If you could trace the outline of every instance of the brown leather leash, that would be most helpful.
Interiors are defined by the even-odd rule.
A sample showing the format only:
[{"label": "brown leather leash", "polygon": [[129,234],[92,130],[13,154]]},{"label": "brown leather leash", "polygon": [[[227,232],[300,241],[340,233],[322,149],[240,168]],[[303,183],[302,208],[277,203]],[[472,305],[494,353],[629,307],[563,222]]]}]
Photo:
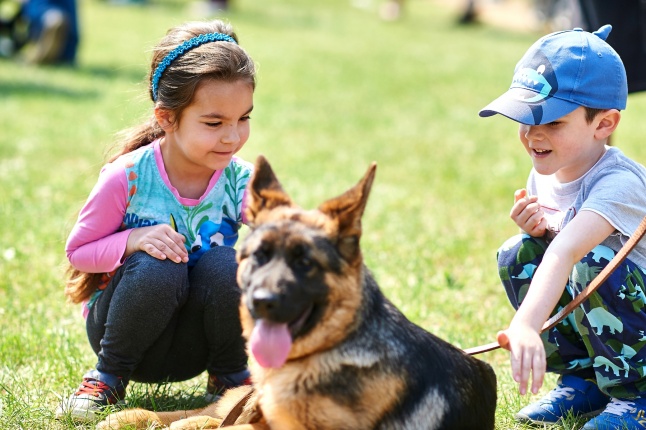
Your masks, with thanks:
[{"label": "brown leather leash", "polygon": [[218,428],[233,426],[242,413],[244,408],[246,404],[252,396],[255,390],[252,387],[249,392],[239,400],[227,414],[224,418]]},{"label": "brown leather leash", "polygon": [[[605,282],[610,275],[625,259],[643,237],[646,232],[646,218],[645,216],[633,234],[609,263],[581,293],[574,297],[572,301],[553,316],[543,325],[541,332],[551,329],[564,319],[570,313],[583,302],[596,290]],[[498,342],[491,343],[469,348],[463,351],[469,355],[475,355],[501,348]]]}]

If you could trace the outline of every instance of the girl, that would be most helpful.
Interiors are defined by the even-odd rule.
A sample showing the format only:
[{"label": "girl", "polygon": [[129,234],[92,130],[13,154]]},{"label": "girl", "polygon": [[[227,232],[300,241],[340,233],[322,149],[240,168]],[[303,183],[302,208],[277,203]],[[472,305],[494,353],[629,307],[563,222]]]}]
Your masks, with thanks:
[{"label": "girl", "polygon": [[148,122],[127,132],[120,152],[105,165],[67,241],[66,252],[71,264],[66,292],[72,302],[84,302],[88,339],[98,358],[97,367],[84,375],[82,385],[57,409],[57,416],[68,414],[77,419],[91,420],[104,406],[121,402],[129,381],[152,382],[188,380],[208,370],[207,396],[213,399],[222,389],[248,383],[247,359],[238,313],[240,293],[236,281],[237,264],[233,247],[243,218],[244,192],[253,166],[234,156],[248,140],[255,85],[255,69],[253,61],[237,43],[237,37],[230,26],[220,21],[187,23],[170,30],[154,50],[150,72],[150,95],[154,103],[154,114]]}]

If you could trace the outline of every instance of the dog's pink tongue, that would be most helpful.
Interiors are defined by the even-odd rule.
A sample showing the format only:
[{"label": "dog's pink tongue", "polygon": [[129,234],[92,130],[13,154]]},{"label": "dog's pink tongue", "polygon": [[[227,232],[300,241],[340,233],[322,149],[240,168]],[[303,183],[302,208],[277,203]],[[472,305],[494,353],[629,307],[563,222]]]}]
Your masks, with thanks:
[{"label": "dog's pink tongue", "polygon": [[250,348],[253,355],[258,364],[265,368],[278,368],[283,366],[291,349],[292,341],[287,324],[269,322],[262,319],[257,321],[250,338]]}]

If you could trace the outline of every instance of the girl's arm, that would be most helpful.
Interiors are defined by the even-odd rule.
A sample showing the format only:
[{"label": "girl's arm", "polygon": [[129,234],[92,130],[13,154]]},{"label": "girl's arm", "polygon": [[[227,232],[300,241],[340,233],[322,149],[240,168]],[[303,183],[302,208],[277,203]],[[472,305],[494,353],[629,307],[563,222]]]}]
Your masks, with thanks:
[{"label": "girl's arm", "polygon": [[66,254],[72,266],[81,271],[89,273],[95,273],[110,272],[121,265],[127,243],[130,230],[119,231],[126,211],[127,197],[127,182],[124,167],[116,163],[112,163],[104,166],[95,185],[79,215],[66,243]]},{"label": "girl's arm", "polygon": [[508,329],[498,334],[498,340],[501,346],[511,351],[511,363],[513,379],[518,382],[521,395],[526,393],[530,371],[532,375],[532,392],[536,394],[542,385],[546,365],[545,350],[539,334],[542,327],[556,306],[565,288],[574,265],[611,234],[615,229],[607,220],[597,213],[587,210],[582,210],[563,229],[550,244],[546,251],[542,261],[536,271],[527,294],[511,323]]}]

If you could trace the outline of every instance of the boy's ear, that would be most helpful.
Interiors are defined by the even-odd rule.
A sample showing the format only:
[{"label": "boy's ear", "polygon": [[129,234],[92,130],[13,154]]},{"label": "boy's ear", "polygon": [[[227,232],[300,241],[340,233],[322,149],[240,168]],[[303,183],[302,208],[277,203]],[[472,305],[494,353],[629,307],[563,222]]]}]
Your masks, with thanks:
[{"label": "boy's ear", "polygon": [[173,113],[168,110],[159,107],[155,107],[154,112],[155,117],[157,122],[162,129],[166,132],[170,131],[174,127],[175,123],[175,118]]},{"label": "boy's ear", "polygon": [[609,109],[609,110],[599,113],[597,127],[595,131],[595,138],[601,140],[608,138],[615,130],[619,123],[621,118],[621,114],[619,110],[615,109]]}]

